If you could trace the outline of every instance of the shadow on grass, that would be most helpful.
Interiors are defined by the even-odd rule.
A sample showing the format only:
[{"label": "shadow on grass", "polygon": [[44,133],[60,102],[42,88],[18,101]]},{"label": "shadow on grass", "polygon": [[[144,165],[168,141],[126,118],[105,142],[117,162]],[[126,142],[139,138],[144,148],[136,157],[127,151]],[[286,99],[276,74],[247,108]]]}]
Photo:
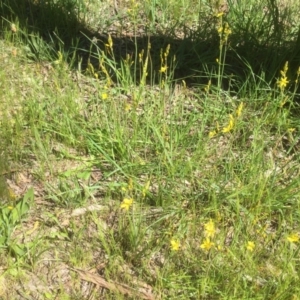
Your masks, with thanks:
[{"label": "shadow on grass", "polygon": [[[64,50],[76,69],[81,60],[83,71],[89,60],[97,67],[99,63],[93,55],[96,51],[96,46],[90,41],[97,40],[97,47],[104,50],[108,35],[104,32],[89,28],[82,19],[82,14],[87,10],[83,1],[68,0],[62,1],[12,0],[2,0],[0,4],[1,26],[2,36],[12,22],[19,24],[20,28],[26,28],[27,32],[24,36],[24,41],[30,49],[30,57],[37,60],[46,60],[45,51],[55,59],[58,50]],[[300,63],[300,31],[289,34],[289,42],[284,41],[283,32],[288,30],[283,26],[278,14],[278,9],[271,0],[273,5],[263,17],[264,22],[262,27],[258,28],[245,21],[244,16],[233,7],[230,14],[223,17],[225,22],[228,16],[228,22],[233,24],[232,33],[229,37],[223,76],[223,89],[238,90],[248,78],[258,76],[267,82],[273,81],[287,60],[290,64],[290,79],[294,76]],[[184,79],[189,84],[207,84],[209,76],[213,83],[218,73],[218,65],[216,60],[219,56],[219,49],[220,45],[218,33],[216,29],[218,22],[217,17],[209,17],[202,15],[200,24],[197,29],[187,31],[182,38],[178,38],[173,35],[140,33],[136,36],[120,35],[113,35],[113,43],[114,57],[118,65],[128,55],[134,58],[144,49],[146,51],[149,40],[151,44],[151,62],[153,70],[159,70],[161,65],[160,52],[170,44],[170,58],[176,57],[174,79]],[[114,8],[111,6],[111,15],[115,15]]]}]

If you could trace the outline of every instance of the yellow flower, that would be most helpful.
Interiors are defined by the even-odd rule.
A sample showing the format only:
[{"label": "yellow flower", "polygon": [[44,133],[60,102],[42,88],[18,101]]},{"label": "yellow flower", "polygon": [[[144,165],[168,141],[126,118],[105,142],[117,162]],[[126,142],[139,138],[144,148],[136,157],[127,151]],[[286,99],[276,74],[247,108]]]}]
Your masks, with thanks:
[{"label": "yellow flower", "polygon": [[217,30],[220,35],[221,35],[223,31],[223,27],[218,27]]},{"label": "yellow flower", "polygon": [[211,239],[207,238],[206,238],[202,244],[201,243],[200,248],[208,251],[214,246],[214,243],[209,240]]},{"label": "yellow flower", "polygon": [[167,67],[166,66],[162,66],[159,72],[162,73],[166,73]]},{"label": "yellow flower", "polygon": [[222,41],[223,42],[227,42],[228,37],[232,32],[232,31],[229,26],[227,22],[226,22],[223,27],[221,24],[221,26],[217,28],[218,33]]},{"label": "yellow flower", "polygon": [[220,12],[216,14],[217,19],[218,18],[223,16],[224,14],[224,12]]},{"label": "yellow flower", "polygon": [[108,94],[106,93],[102,93],[101,96],[102,100],[106,100],[108,98]]},{"label": "yellow flower", "polygon": [[233,129],[234,125],[234,119],[232,115],[231,114],[229,115],[230,119],[228,125],[222,129],[223,134],[224,133],[227,133],[231,131]]},{"label": "yellow flower", "polygon": [[299,240],[299,235],[296,233],[292,233],[294,234],[289,234],[291,235],[287,236],[287,240],[292,243],[300,241]]},{"label": "yellow flower", "polygon": [[245,103],[241,102],[238,107],[236,111],[236,116],[239,117],[240,117],[241,114],[243,109],[244,104]]},{"label": "yellow flower", "polygon": [[287,78],[286,74],[288,70],[288,61],[287,61],[284,66],[283,70],[280,71],[281,74],[281,78],[277,80],[277,84],[280,89],[282,90],[286,89],[285,88],[289,82],[289,80]]},{"label": "yellow flower", "polygon": [[212,138],[217,135],[217,131],[215,130],[210,132],[209,133],[209,138]]},{"label": "yellow flower", "polygon": [[225,39],[227,40],[228,37],[232,32],[228,24],[229,23],[225,23],[224,30]]},{"label": "yellow flower", "polygon": [[210,131],[208,136],[210,137],[208,138],[212,138],[217,135],[220,131],[220,127],[218,122],[216,122],[216,125],[215,130],[211,131]]},{"label": "yellow flower", "polygon": [[215,237],[214,236],[216,232],[215,225],[213,221],[212,220],[211,218],[208,223],[204,224],[205,231],[205,235],[207,238],[211,237]]},{"label": "yellow flower", "polygon": [[282,90],[284,90],[287,85],[289,82],[289,81],[286,76],[282,76],[284,77],[280,77],[282,78],[278,80],[277,83],[278,87]]},{"label": "yellow flower", "polygon": [[174,239],[173,238],[170,242],[170,246],[172,251],[178,251],[180,248],[180,242],[178,240]]},{"label": "yellow flower", "polygon": [[129,210],[129,209],[132,205],[133,203],[133,199],[131,198],[124,198],[124,199],[120,206],[122,209]]},{"label": "yellow flower", "polygon": [[246,247],[248,251],[253,252],[253,251],[255,247],[255,243],[251,241],[248,241]]}]

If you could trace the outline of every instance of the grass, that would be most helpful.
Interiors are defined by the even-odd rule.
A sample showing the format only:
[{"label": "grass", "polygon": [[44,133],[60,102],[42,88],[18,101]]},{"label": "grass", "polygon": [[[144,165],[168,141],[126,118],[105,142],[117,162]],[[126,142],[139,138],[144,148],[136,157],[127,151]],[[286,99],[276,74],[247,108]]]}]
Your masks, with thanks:
[{"label": "grass", "polygon": [[117,5],[112,1],[79,1],[0,1],[1,16],[0,65],[0,197],[1,201],[0,228],[0,299],[298,299],[300,218],[299,143],[299,24],[297,3],[292,1],[250,1],[246,7],[229,0],[229,10],[219,1],[122,1]]}]

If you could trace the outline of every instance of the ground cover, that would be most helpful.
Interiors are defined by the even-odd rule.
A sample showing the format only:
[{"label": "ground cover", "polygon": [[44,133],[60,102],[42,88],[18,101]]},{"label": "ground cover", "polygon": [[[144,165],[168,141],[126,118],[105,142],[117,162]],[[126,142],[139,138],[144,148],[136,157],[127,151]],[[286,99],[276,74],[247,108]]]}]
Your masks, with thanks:
[{"label": "ground cover", "polygon": [[299,259],[299,93],[298,89],[300,48],[298,8],[294,1],[250,1],[243,3],[215,1],[103,1],[100,6],[98,1],[9,1],[1,0],[0,79],[0,197],[1,201],[0,230],[0,299],[299,299]]}]

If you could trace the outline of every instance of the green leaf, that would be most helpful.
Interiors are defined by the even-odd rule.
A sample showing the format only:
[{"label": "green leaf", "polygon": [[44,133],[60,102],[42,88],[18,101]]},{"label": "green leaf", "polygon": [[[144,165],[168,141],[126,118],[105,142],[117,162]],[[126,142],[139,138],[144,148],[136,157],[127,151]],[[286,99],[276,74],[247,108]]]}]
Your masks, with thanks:
[{"label": "green leaf", "polygon": [[7,243],[7,238],[5,236],[1,236],[0,239],[0,249],[2,247],[6,247]]},{"label": "green leaf", "polygon": [[68,170],[66,171],[61,173],[61,177],[62,176],[66,178],[68,178],[72,176],[74,172],[73,170]]},{"label": "green leaf", "polygon": [[45,299],[53,299],[54,297],[51,293],[45,292],[44,295]]},{"label": "green leaf", "polygon": [[20,245],[14,244],[10,244],[8,248],[9,248],[9,252],[11,252],[14,256],[19,257],[23,256],[26,252],[24,248],[25,247]]},{"label": "green leaf", "polygon": [[34,191],[32,187],[28,189],[23,198],[23,199],[25,203],[29,203],[33,202],[34,198]]},{"label": "green leaf", "polygon": [[88,171],[84,171],[77,174],[77,176],[79,179],[88,180],[90,178],[91,172],[89,169]]}]

